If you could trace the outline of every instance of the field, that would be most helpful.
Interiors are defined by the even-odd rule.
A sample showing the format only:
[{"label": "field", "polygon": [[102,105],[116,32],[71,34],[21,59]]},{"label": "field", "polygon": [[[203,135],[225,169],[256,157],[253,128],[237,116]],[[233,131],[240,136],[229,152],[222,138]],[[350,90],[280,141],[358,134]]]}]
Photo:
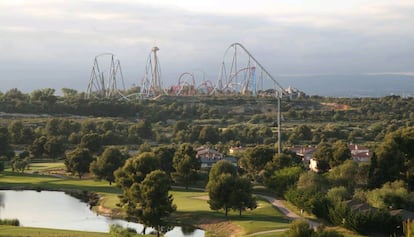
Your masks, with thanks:
[{"label": "field", "polygon": [[[174,198],[174,202],[177,206],[177,212],[173,214],[171,220],[178,224],[187,224],[198,226],[206,230],[208,236],[227,236],[231,234],[238,236],[242,236],[258,232],[279,229],[284,229],[288,228],[289,222],[281,213],[267,202],[263,200],[259,200],[257,210],[243,212],[240,218],[238,212],[230,212],[226,219],[223,212],[210,210],[206,199],[209,195],[205,192],[199,191],[187,191],[183,189],[175,189],[171,191]],[[24,173],[17,174],[8,170],[0,173],[0,187],[3,189],[24,189],[47,190],[85,190],[97,192],[101,197],[100,206],[107,210],[117,208],[119,189],[112,185],[111,187],[108,182],[98,181],[91,179],[79,179],[75,177],[69,177],[65,175],[57,174],[56,171],[64,167],[62,163],[36,163],[31,165],[30,169]],[[7,233],[9,237],[14,231],[19,234],[13,236],[39,236],[50,235],[46,231],[51,231],[58,234],[52,236],[83,236],[76,233],[73,235],[69,232],[56,233],[56,230],[47,230],[33,228],[7,227],[2,226],[1,233]],[[97,236],[92,233],[84,233],[85,236]],[[36,235],[36,229],[40,234]]]},{"label": "field", "polygon": [[[223,211],[211,211],[207,202],[208,196],[208,192],[181,189],[176,188],[171,191],[174,198],[174,202],[177,206],[177,211],[171,216],[171,221],[177,225],[192,225],[206,230],[206,236],[256,236],[260,237],[275,236],[285,236],[284,231],[288,229],[290,221],[267,201],[258,199],[258,208],[252,211],[244,211],[241,216],[236,212],[230,211],[228,217],[226,218]],[[96,210],[101,211],[116,210],[111,213],[118,216],[122,211],[116,205],[118,202],[118,195],[120,191],[115,185],[110,186],[108,182],[98,181],[89,178],[79,179],[75,177],[67,176],[62,173],[63,163],[36,163],[31,165],[30,169],[24,173],[17,174],[8,170],[0,173],[0,187],[3,189],[24,189],[47,190],[84,190],[96,192],[101,196],[100,205]],[[87,237],[102,236],[109,236],[109,234],[81,232],[21,227],[0,226],[0,236],[83,236]],[[346,233],[346,237],[357,237],[359,236]]]}]

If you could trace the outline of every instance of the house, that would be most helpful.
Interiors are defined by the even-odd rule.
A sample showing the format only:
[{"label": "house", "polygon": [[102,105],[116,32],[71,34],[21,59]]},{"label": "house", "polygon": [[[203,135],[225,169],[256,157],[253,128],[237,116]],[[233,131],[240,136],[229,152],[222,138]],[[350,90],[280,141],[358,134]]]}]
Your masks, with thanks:
[{"label": "house", "polygon": [[311,158],[313,157],[313,153],[315,152],[316,148],[316,146],[294,146],[289,149],[297,154],[296,155],[302,158],[302,161],[306,162],[310,162]]},{"label": "house", "polygon": [[361,162],[370,162],[371,157],[372,155],[368,148],[364,146],[350,143],[348,146],[348,148],[349,148],[351,152],[351,156],[354,161]]},{"label": "house", "polygon": [[223,154],[213,149],[208,148],[204,147],[201,147],[196,149],[197,152],[196,157],[197,158],[202,158],[215,159],[219,159],[223,158]]},{"label": "house", "polygon": [[200,159],[201,164],[201,168],[210,168],[216,163],[221,160],[227,160],[231,162],[234,166],[237,166],[237,159],[234,157],[226,157],[221,153],[213,149],[203,146],[196,149],[197,152],[196,157],[196,158]]},{"label": "house", "polygon": [[398,209],[394,210],[391,210],[390,213],[392,216],[398,216],[403,220],[414,220],[414,212],[409,211],[404,209]]},{"label": "house", "polygon": [[210,168],[216,163],[221,160],[225,160],[230,161],[233,165],[237,167],[237,159],[234,157],[222,157],[224,158],[216,159],[202,158],[200,159],[201,163],[201,168]]}]

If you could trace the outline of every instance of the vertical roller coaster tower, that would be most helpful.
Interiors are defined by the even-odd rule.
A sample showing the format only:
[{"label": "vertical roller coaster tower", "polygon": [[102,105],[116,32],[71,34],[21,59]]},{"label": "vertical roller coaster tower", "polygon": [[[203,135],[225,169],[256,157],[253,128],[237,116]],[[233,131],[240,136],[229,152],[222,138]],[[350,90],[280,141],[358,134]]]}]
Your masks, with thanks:
[{"label": "vertical roller coaster tower", "polygon": [[152,97],[161,95],[166,93],[163,89],[162,85],[160,64],[157,53],[160,49],[156,46],[152,48],[147,60],[147,63],[145,69],[145,73],[141,86],[141,94],[145,97]]}]

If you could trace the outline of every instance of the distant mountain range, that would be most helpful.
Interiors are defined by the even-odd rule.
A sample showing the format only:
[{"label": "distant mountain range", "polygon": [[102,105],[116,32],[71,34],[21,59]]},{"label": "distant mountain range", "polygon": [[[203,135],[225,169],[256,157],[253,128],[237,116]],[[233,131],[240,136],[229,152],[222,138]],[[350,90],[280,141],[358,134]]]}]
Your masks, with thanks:
[{"label": "distant mountain range", "polygon": [[361,74],[363,75],[326,75],[304,76],[278,76],[277,79],[285,88],[291,86],[300,90],[309,95],[314,95],[338,97],[381,97],[391,95],[399,95],[405,97],[414,97],[414,75],[395,75],[391,74],[371,75]]}]

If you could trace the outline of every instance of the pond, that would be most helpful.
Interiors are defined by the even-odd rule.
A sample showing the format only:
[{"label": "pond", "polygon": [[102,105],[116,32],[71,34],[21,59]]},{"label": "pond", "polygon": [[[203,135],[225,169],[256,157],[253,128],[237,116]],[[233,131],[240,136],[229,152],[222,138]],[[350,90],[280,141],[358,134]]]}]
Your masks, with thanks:
[{"label": "pond", "polygon": [[[21,226],[73,230],[100,232],[109,232],[109,226],[112,224],[118,224],[127,227],[134,228],[139,234],[143,228],[142,224],[133,223],[98,215],[94,212],[90,210],[88,205],[73,197],[62,192],[48,191],[42,191],[40,192],[28,190],[22,191],[4,190],[0,190],[0,219],[18,219]],[[189,230],[186,228],[176,227],[164,236],[171,237],[178,237],[189,236],[200,237],[204,236],[204,231],[199,229]],[[146,233],[150,233],[149,228]]]}]

